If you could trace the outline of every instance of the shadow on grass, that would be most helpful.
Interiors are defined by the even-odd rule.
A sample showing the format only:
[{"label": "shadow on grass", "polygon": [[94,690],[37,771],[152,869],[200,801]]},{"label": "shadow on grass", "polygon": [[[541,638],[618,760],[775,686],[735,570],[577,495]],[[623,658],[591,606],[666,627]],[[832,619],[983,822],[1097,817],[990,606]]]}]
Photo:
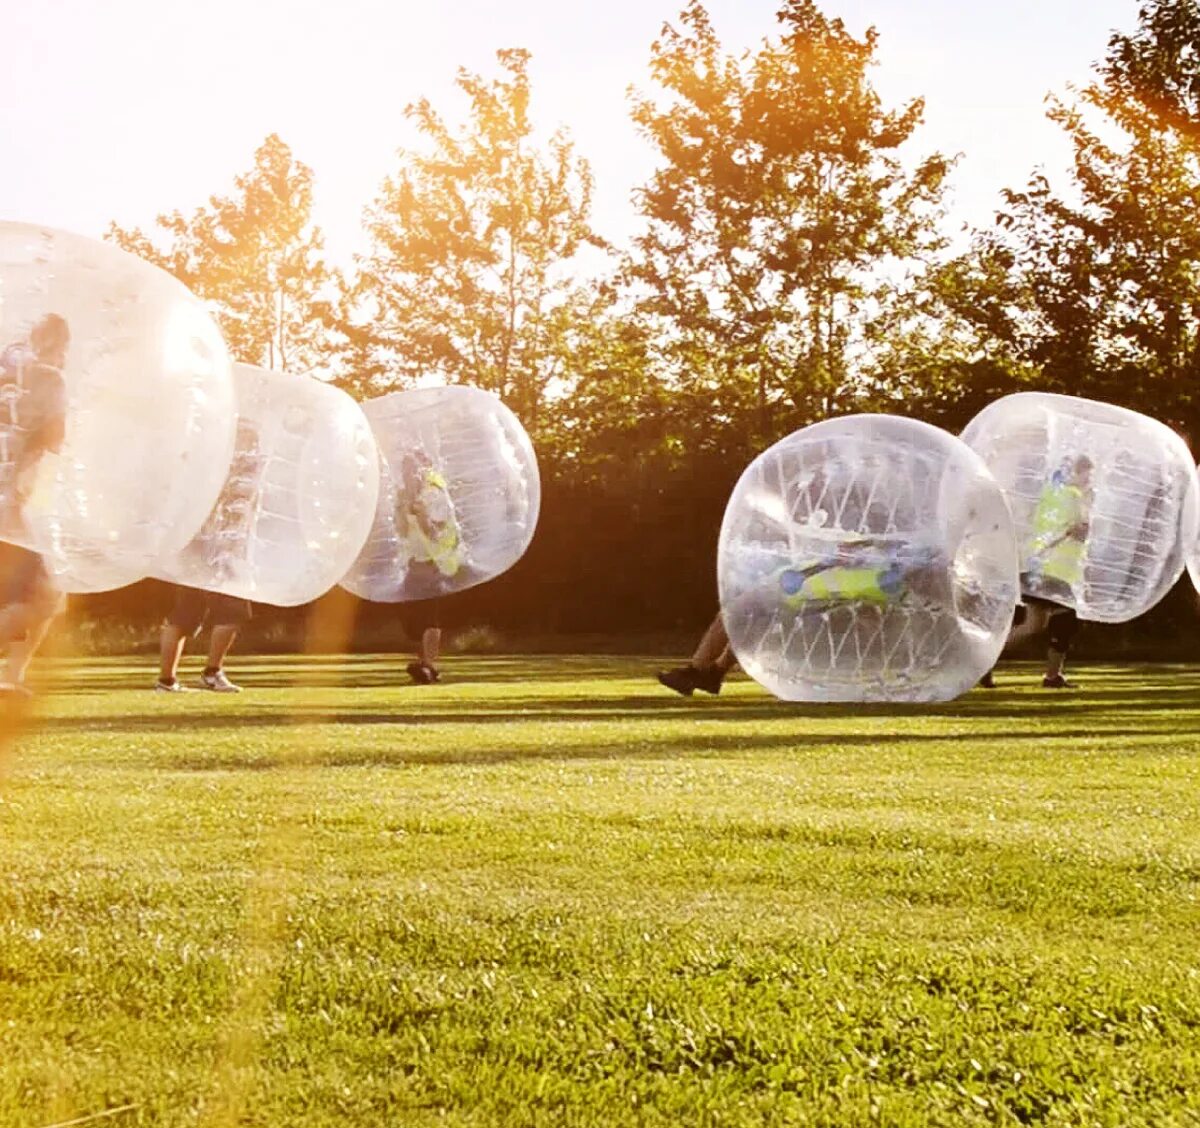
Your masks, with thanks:
[{"label": "shadow on grass", "polygon": [[[412,684],[405,667],[413,659],[408,655],[348,655],[344,657],[318,656],[292,656],[282,659],[231,661],[229,668],[236,681],[248,688],[292,689],[313,688],[357,689],[406,688]],[[443,662],[444,671],[453,684],[568,683],[582,681],[614,681],[652,677],[658,666],[643,659],[618,656],[571,656],[450,657]],[[119,662],[87,663],[76,661],[58,663],[45,680],[45,692],[66,695],[96,692],[151,690],[158,671],[152,662],[123,660]],[[194,684],[200,668],[186,669],[179,675],[184,684]]]},{"label": "shadow on grass", "polygon": [[[547,744],[530,747],[496,747],[362,750],[344,749],[323,753],[311,747],[290,755],[190,754],[148,764],[147,768],[192,771],[261,771],[302,767],[404,767],[430,765],[482,765],[545,760],[583,761],[688,759],[716,754],[789,749],[797,752],[880,747],[878,734],[853,733],[822,734],[726,734],[687,736],[658,740],[639,740],[635,745],[625,740],[600,741],[577,747]],[[1143,728],[1095,730],[1085,729],[1058,730],[1052,734],[1032,734],[1027,731],[993,732],[986,734],[987,741],[1006,740],[1014,744],[1103,738],[1124,738],[1147,735]],[[888,746],[949,743],[965,739],[959,734],[907,733],[887,735]]]},{"label": "shadow on grass", "polygon": [[[189,770],[249,770],[310,764],[327,766],[486,763],[536,759],[672,758],[735,751],[946,744],[969,749],[973,743],[1008,741],[1028,753],[1036,742],[1119,741],[1140,737],[1186,741],[1200,737],[1200,671],[1191,666],[1082,671],[1082,689],[1065,693],[1040,690],[1034,667],[1006,667],[1000,689],[972,692],[953,702],[927,705],[799,704],[776,700],[742,682],[720,697],[681,698],[653,683],[653,665],[637,658],[584,656],[463,658],[454,660],[451,685],[426,688],[406,685],[400,658],[358,655],[247,662],[238,680],[285,693],[251,693],[235,698],[151,695],[141,663],[59,664],[72,696],[119,689],[144,691],[144,708],[121,701],[122,712],[43,717],[34,727],[50,734],[163,734],[229,742],[241,731],[279,729],[278,743],[286,750],[288,728],[308,727],[297,753],[203,751],[148,760],[148,770],[168,765]],[[333,748],[337,727],[380,727],[370,740],[388,739],[387,729],[425,731],[426,748]],[[303,699],[304,688],[337,688],[346,692],[320,695],[330,700]],[[543,684],[577,683],[571,691],[538,692]],[[530,731],[532,726],[564,729],[564,740],[555,732]],[[506,687],[497,693],[473,693],[494,683]]]},{"label": "shadow on grass", "polygon": [[[606,683],[635,681],[653,685],[655,671],[665,664],[641,657],[596,655],[558,655],[550,656],[460,656],[447,659],[444,665],[445,685],[460,687],[524,684],[532,686],[582,682],[595,683],[603,696]],[[248,658],[231,666],[237,681],[249,689],[274,690],[327,689],[413,689],[404,667],[410,659],[404,655],[298,656],[264,659]],[[1164,693],[1190,697],[1200,705],[1200,670],[1196,666],[1144,665],[1125,667],[1082,667],[1071,675],[1080,682],[1079,692],[1046,692],[1046,697],[1069,701],[1100,695],[1111,701],[1113,694],[1134,693],[1138,701]],[[55,662],[42,687],[47,694],[66,695],[119,691],[151,691],[156,673],[153,665],[133,659],[90,663],[77,660]],[[1003,704],[1038,687],[1041,671],[1031,664],[1001,666],[997,690],[969,694],[952,703],[923,706],[844,706],[860,713],[892,715],[903,710],[937,711],[947,715],[963,710],[975,714],[984,700]],[[815,707],[780,702],[793,712]],[[180,677],[188,684],[195,682],[196,671],[188,671]],[[816,706],[826,714],[840,706]]]},{"label": "shadow on grass", "polygon": [[[326,723],[476,725],[539,722],[555,723],[625,721],[640,725],[652,720],[736,724],[761,721],[822,722],[849,720],[993,721],[1020,720],[1053,734],[1060,719],[1102,718],[1118,724],[1132,717],[1182,734],[1193,730],[1187,722],[1200,723],[1200,686],[1189,682],[1160,688],[1123,686],[1078,692],[1011,690],[974,691],[954,702],[926,704],[791,703],[759,694],[681,697],[664,690],[623,694],[604,687],[576,696],[516,695],[463,699],[444,694],[445,687],[399,687],[387,703],[374,693],[356,709],[352,691],[336,703],[311,703],[198,694],[181,698],[146,693],[146,709],[94,716],[47,717],[40,726],[55,731],[93,732],[127,728],[134,731],[173,732],[181,729],[215,729]],[[203,713],[193,707],[203,701]]]}]

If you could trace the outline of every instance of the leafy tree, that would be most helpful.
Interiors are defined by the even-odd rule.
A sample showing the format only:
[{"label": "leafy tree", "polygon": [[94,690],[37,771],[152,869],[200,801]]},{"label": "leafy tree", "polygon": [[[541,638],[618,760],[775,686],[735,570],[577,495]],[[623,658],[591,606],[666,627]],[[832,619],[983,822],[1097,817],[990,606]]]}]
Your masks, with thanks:
[{"label": "leafy tree", "polygon": [[1138,27],[1132,34],[1116,33],[1110,39],[1106,57],[1098,68],[1099,75],[1112,100],[1113,112],[1120,115],[1122,106],[1136,107],[1149,114],[1160,128],[1175,131],[1194,140],[1200,135],[1200,7],[1195,0],[1148,0],[1139,7]]},{"label": "leafy tree", "polygon": [[610,490],[618,480],[627,484],[638,481],[674,461],[679,453],[672,424],[673,406],[668,390],[656,373],[649,341],[640,322],[625,315],[607,287],[598,287],[589,305],[572,309],[574,324],[562,326],[556,338],[565,392],[554,401],[554,410],[543,429],[542,450],[552,461],[557,473],[574,481],[603,483]]},{"label": "leafy tree", "polygon": [[429,145],[424,152],[401,151],[399,172],[388,178],[366,219],[371,248],[358,262],[359,274],[342,314],[346,361],[357,379],[377,389],[431,375],[451,383],[467,382],[498,392],[535,432],[542,425],[541,410],[565,374],[562,337],[584,314],[589,298],[570,274],[576,255],[588,244],[601,245],[589,224],[592,178],[587,162],[576,157],[571,140],[560,129],[539,149],[530,113],[529,54],[522,49],[497,52],[501,75],[490,81],[462,69],[456,82],[470,103],[466,124],[454,129],[424,98],[405,111]]},{"label": "leafy tree", "polygon": [[856,403],[872,389],[864,373],[873,318],[906,299],[906,275],[942,246],[936,227],[948,160],[935,153],[908,172],[898,152],[921,121],[922,102],[886,111],[867,77],[878,39],[871,29],[859,40],[808,0],[784,0],[777,13],[783,34],[743,57],[725,55],[700,2],[691,0],[676,28],[668,25],[652,47],[651,70],[663,96],[634,98],[633,118],[663,163],[638,195],[646,229],[637,239],[626,273],[644,315],[654,325],[679,418],[689,420],[694,442],[751,452],[788,430]]},{"label": "leafy tree", "polygon": [[1056,190],[1044,173],[1036,173],[1023,190],[1006,190],[994,227],[977,233],[969,253],[948,266],[940,278],[953,332],[974,341],[976,360],[998,356],[1038,387],[1124,402],[1194,431],[1200,417],[1194,387],[1200,372],[1200,225],[1200,130],[1196,129],[1194,96],[1200,21],[1195,4],[1152,2],[1142,7],[1142,25],[1131,35],[1115,35],[1095,77],[1070,103],[1054,98],[1048,113],[1068,134],[1074,151],[1068,190]]},{"label": "leafy tree", "polygon": [[232,196],[215,196],[189,217],[177,212],[158,217],[157,226],[170,238],[162,250],[140,229],[125,230],[113,224],[109,234],[118,244],[167,269],[213,306],[233,355],[241,361],[277,369],[307,370],[322,365],[327,356],[326,329],[335,276],[323,259],[323,237],[311,221],[313,174],[274,133],[257,149],[252,170],[237,177]]}]

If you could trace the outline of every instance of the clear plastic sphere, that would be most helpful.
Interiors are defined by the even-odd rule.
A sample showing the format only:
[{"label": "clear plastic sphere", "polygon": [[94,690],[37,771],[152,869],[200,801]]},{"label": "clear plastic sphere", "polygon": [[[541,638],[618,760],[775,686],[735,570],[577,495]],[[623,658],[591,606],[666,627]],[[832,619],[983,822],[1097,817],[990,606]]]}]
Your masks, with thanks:
[{"label": "clear plastic sphere", "polygon": [[728,503],[719,539],[718,574],[722,617],[735,654],[745,671],[778,697],[799,701],[948,701],[971,687],[996,662],[1007,636],[1017,599],[1017,562],[1014,529],[1003,494],[979,458],[957,438],[924,423],[883,415],[858,415],[823,422],[798,431],[764,452],[744,471]]},{"label": "clear plastic sphere", "polygon": [[1198,514],[1195,468],[1186,445],[1176,433],[1152,418],[1109,404],[1048,393],[1017,393],[993,402],[971,421],[961,437],[982,457],[1008,498],[1017,531],[1023,594],[1074,608],[1082,619],[1118,623],[1137,617],[1156,604],[1179,578],[1196,535]]},{"label": "clear plastic sphere", "polygon": [[150,573],[156,560],[183,547],[204,521],[226,478],[234,437],[231,365],[220,332],[199,301],[184,286],[164,272],[114,246],[62,232],[22,224],[0,223],[0,539],[39,551],[61,591],[92,591],[121,586]]},{"label": "clear plastic sphere", "polygon": [[222,492],[199,533],[184,550],[155,569],[155,576],[191,587],[287,607],[309,602],[334,586],[358,556],[374,521],[379,489],[379,457],[371,429],[359,405],[340,389],[306,376],[285,374],[236,363],[233,370],[237,404],[237,435],[231,467]]},{"label": "clear plastic sphere", "polygon": [[[1196,538],[1192,542],[1186,561],[1186,568],[1190,579],[1196,590],[1200,592],[1200,529],[1198,529]],[[1200,500],[1200,466],[1197,466],[1197,495]]]},{"label": "clear plastic sphere", "polygon": [[444,596],[490,580],[510,568],[526,551],[536,527],[540,502],[540,482],[534,450],[520,422],[496,396],[473,387],[451,386],[403,391],[368,401],[364,406],[383,459],[379,502],[374,524],[361,555],[341,582],[343,587],[362,598],[382,602],[403,602]]}]

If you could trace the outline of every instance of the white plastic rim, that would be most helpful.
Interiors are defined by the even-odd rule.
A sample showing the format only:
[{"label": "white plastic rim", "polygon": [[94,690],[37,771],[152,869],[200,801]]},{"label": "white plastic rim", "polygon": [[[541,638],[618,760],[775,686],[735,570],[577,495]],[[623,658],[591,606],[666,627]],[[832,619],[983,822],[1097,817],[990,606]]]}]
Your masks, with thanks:
[{"label": "white plastic rim", "polygon": [[[1200,592],[1200,529],[1191,542],[1191,547],[1187,557],[1186,567],[1189,578],[1196,590]],[[1197,469],[1196,485],[1198,498],[1200,498],[1200,465]]]},{"label": "white plastic rim", "polygon": [[734,652],[747,673],[778,697],[796,701],[945,701],[967,691],[996,662],[1007,637],[1017,599],[1016,537],[1004,495],[980,459],[954,436],[921,422],[883,415],[857,415],[818,423],[791,434],[754,460],[739,479],[726,508],[717,554],[721,613]]},{"label": "white plastic rim", "polygon": [[190,587],[290,607],[312,601],[334,586],[360,553],[375,517],[379,488],[379,456],[369,423],[358,404],[340,389],[307,376],[280,373],[237,363],[233,370],[237,401],[237,437],[230,471],[221,494],[199,533],[182,551],[158,566],[155,576]]},{"label": "white plastic rim", "polygon": [[383,460],[377,515],[362,553],[340,584],[363,599],[384,602],[405,602],[440,597],[481,584],[505,572],[523,556],[535,532],[540,506],[540,482],[536,458],[529,437],[515,415],[493,394],[471,387],[451,386],[403,390],[363,404]]},{"label": "white plastic rim", "polygon": [[[111,245],[64,232],[23,224],[0,224],[0,538],[41,553],[57,586],[64,591],[97,591],[122,586],[150,573],[156,560],[183,547],[204,521],[227,475],[234,436],[233,390],[230,361],[218,328],[201,303],[185,287],[163,271]],[[42,340],[51,321],[70,335],[60,356],[52,356]],[[45,423],[54,414],[63,419],[63,437],[57,451],[44,445]],[[52,406],[55,385],[65,392],[65,414]]]}]

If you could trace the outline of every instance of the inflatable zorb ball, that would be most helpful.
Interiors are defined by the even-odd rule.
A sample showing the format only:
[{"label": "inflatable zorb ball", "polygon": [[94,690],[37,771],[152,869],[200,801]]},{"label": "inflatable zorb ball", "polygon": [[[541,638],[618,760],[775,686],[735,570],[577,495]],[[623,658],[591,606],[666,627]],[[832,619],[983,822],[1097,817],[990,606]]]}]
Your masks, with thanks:
[{"label": "inflatable zorb ball", "polygon": [[182,548],[201,526],[226,479],[234,438],[233,392],[229,358],[216,324],[185,287],[164,272],[114,246],[62,232],[22,224],[0,223],[0,539],[39,551],[61,591],[90,591],[121,586],[148,574],[158,559]]},{"label": "inflatable zorb ball", "polygon": [[375,518],[379,484],[379,459],[371,429],[360,407],[343,391],[304,375],[289,375],[237,363],[233,369],[237,408],[236,442],[225,486],[198,534],[183,551],[154,570],[157,577],[193,587],[275,605],[296,605],[313,600],[335,585],[357,557]]},{"label": "inflatable zorb ball", "polygon": [[1157,603],[1178,579],[1197,534],[1198,510],[1194,463],[1182,438],[1157,420],[1113,405],[1048,393],[1018,393],[993,402],[970,422],[961,437],[980,455],[1006,493],[1017,529],[1023,594],[1074,608],[1082,619],[1118,623],[1137,617]]},{"label": "inflatable zorb ball", "polygon": [[1017,555],[1012,521],[1002,493],[980,459],[958,439],[927,424],[883,415],[858,415],[819,423],[796,432],[764,452],[745,470],[728,502],[720,535],[718,573],[722,617],[734,651],[744,670],[778,697],[798,701],[939,701],[952,699],[973,686],[998,658],[1010,627],[1017,596]]},{"label": "inflatable zorb ball", "polygon": [[515,416],[493,394],[469,387],[453,386],[403,391],[368,401],[363,406],[382,456],[381,481],[375,521],[361,555],[340,584],[363,599],[384,602],[403,602],[439,597],[482,583],[506,571],[523,555],[532,538],[539,514],[540,484],[535,455],[528,436]]},{"label": "inflatable zorb ball", "polygon": [[[1196,590],[1200,592],[1200,529],[1198,529],[1196,539],[1193,540],[1186,562],[1186,568],[1190,579]],[[1197,466],[1197,495],[1200,500],[1200,466]]]}]

